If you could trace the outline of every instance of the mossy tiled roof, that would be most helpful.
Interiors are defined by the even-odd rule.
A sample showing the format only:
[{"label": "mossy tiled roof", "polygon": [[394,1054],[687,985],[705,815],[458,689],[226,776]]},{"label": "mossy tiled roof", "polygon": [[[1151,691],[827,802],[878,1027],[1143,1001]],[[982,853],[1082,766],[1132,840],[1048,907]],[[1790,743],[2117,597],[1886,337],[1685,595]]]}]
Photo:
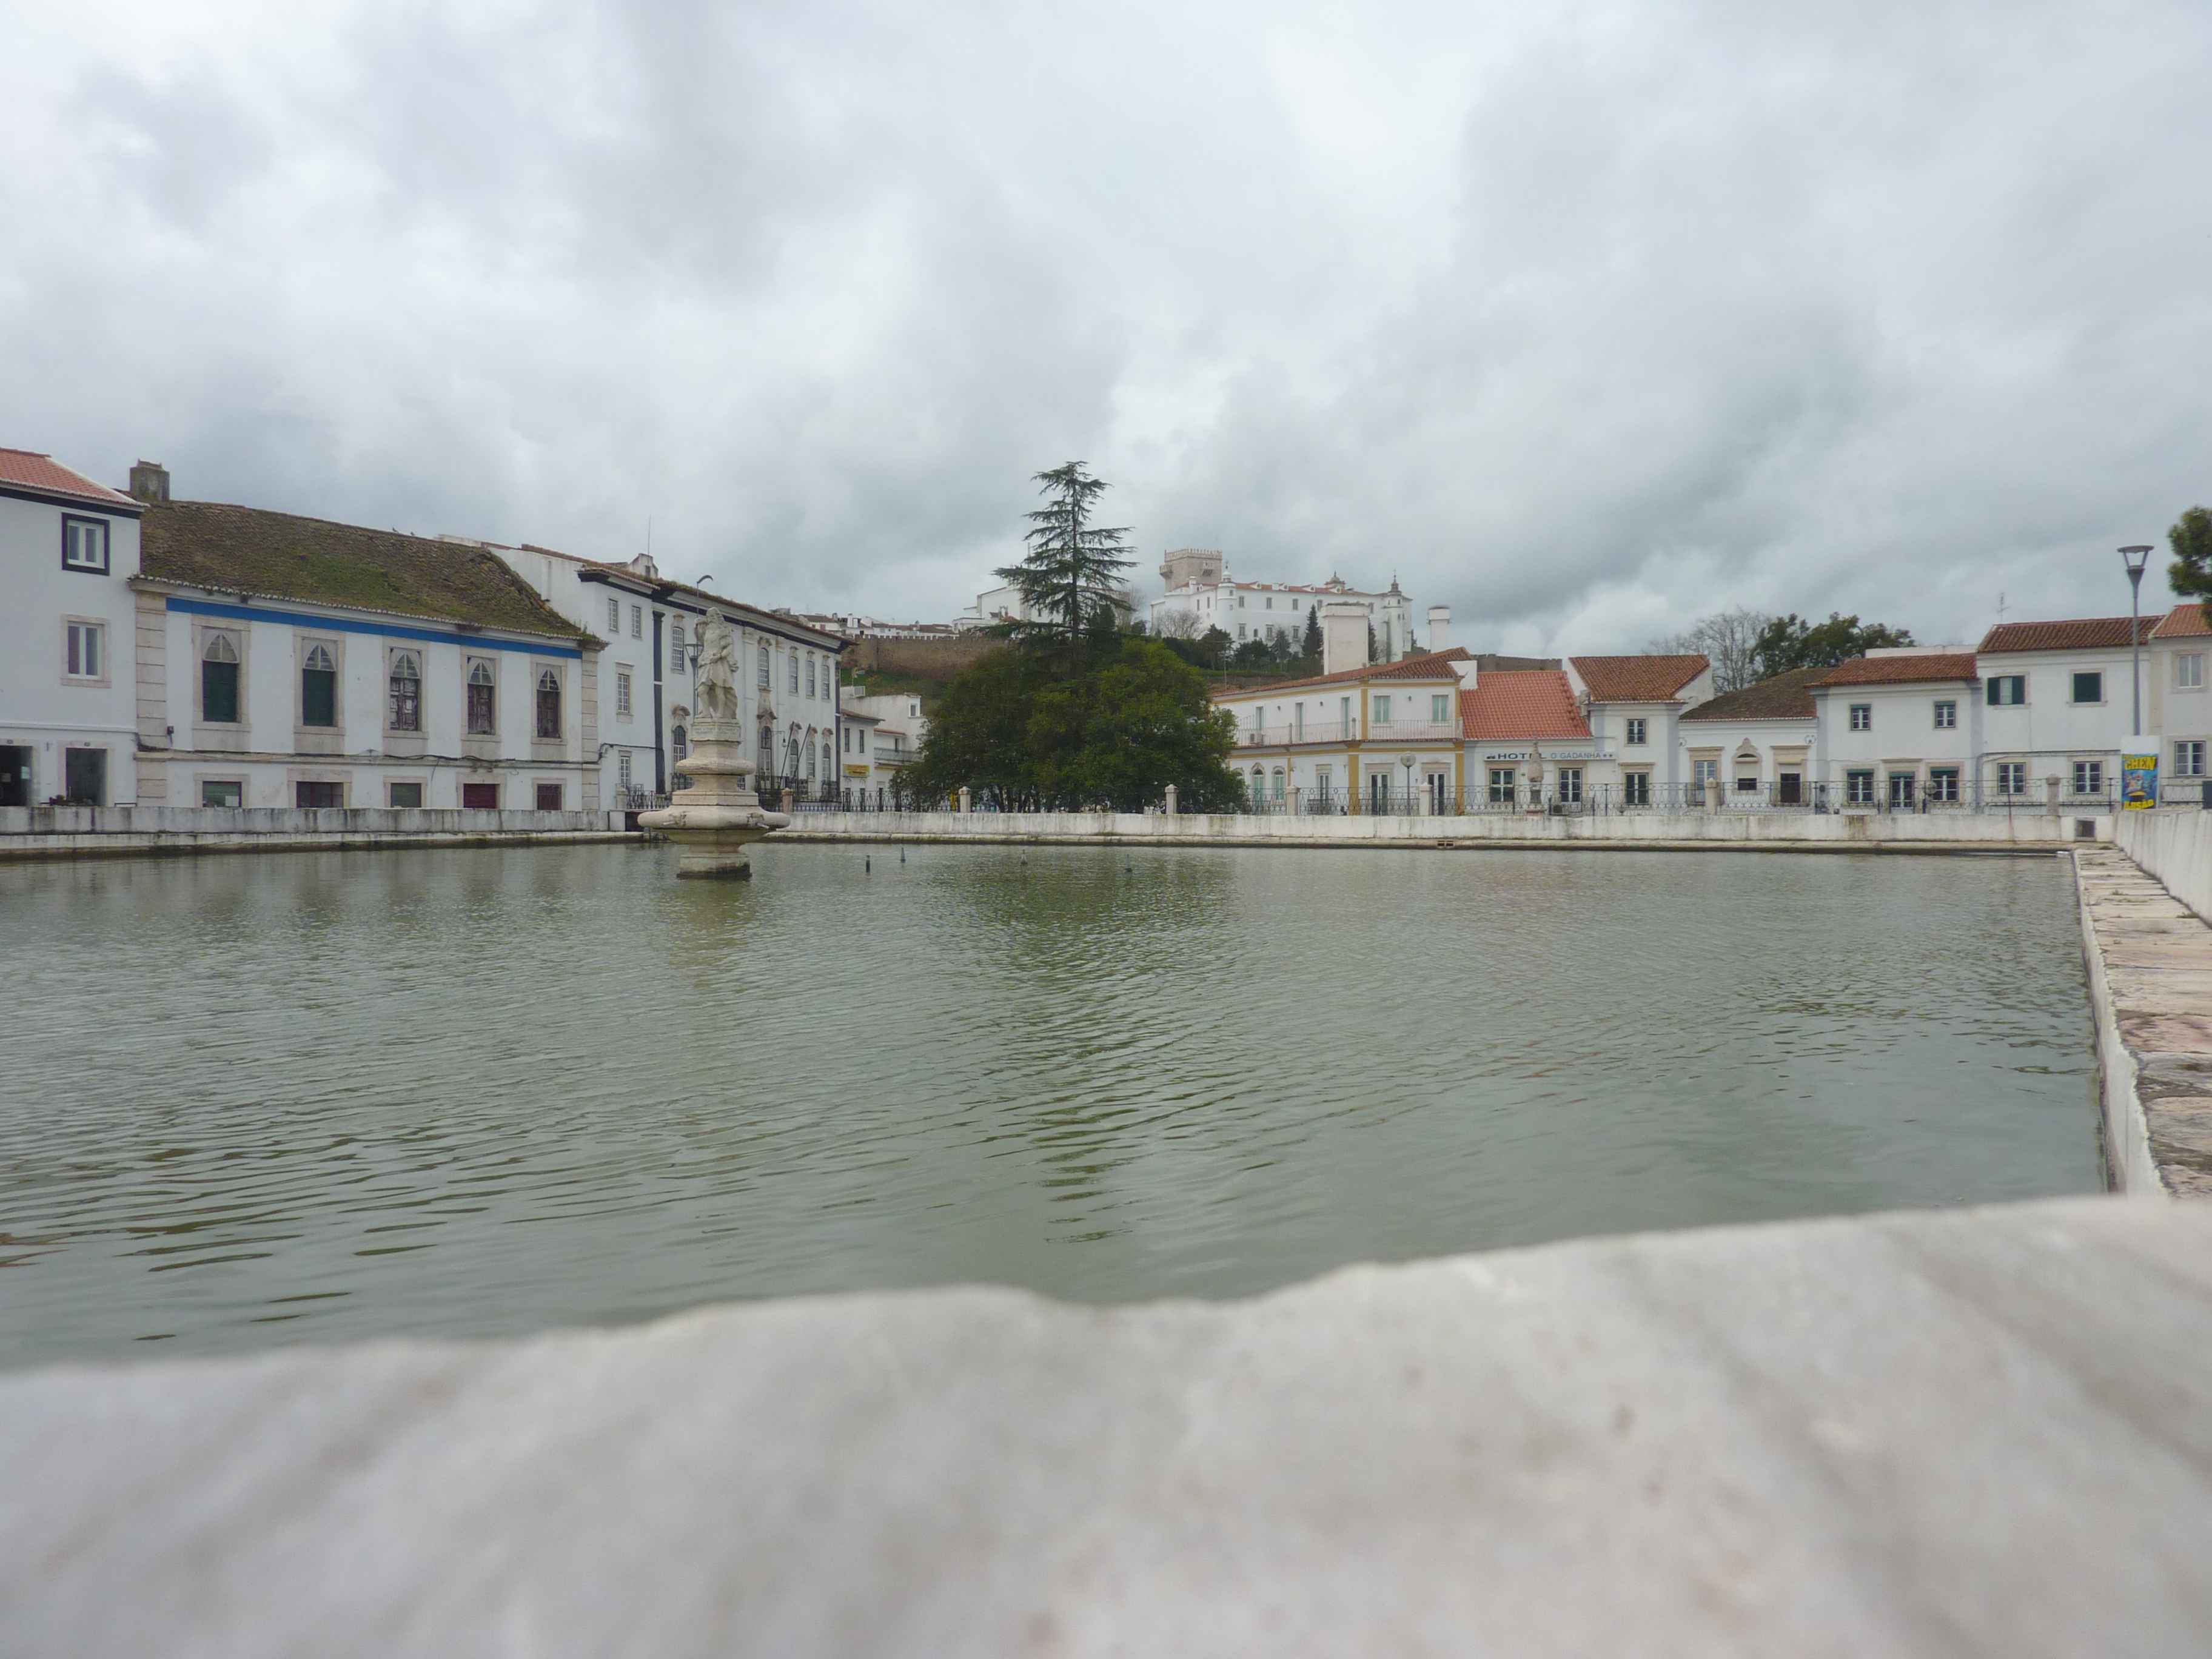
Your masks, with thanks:
[{"label": "mossy tiled roof", "polygon": [[233,505],[186,501],[147,507],[142,520],[142,571],[149,579],[210,589],[469,623],[489,628],[578,639],[593,637],[558,613],[496,555],[481,547]]}]

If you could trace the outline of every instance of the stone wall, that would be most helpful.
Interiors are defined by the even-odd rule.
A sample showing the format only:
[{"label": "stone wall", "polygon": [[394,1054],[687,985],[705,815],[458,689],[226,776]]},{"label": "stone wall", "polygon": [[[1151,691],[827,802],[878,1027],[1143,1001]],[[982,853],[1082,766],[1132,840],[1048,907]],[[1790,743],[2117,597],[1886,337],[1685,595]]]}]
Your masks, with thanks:
[{"label": "stone wall", "polygon": [[2115,843],[2199,917],[2212,922],[2212,813],[2197,807],[2168,807],[2154,811],[2121,812],[2112,834]]},{"label": "stone wall", "polygon": [[587,839],[634,839],[620,811],[398,809],[189,808],[141,805],[107,808],[58,807],[0,808],[0,862],[9,859],[345,848],[420,846]]},{"label": "stone wall", "polygon": [[1190,845],[1419,846],[1547,845],[1730,847],[1768,850],[2051,848],[2074,842],[2080,823],[2091,825],[2091,840],[2110,838],[2110,818],[1961,813],[1906,815],[1721,812],[1647,813],[1559,817],[1494,814],[1452,817],[1062,813],[1009,814],[803,812],[776,840],[893,840]]}]

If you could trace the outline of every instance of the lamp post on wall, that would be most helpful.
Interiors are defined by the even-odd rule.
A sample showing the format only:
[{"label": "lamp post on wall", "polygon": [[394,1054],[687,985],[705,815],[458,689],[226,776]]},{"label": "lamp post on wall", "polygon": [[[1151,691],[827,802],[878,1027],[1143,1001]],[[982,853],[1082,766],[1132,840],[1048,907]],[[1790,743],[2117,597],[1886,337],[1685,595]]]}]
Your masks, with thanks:
[{"label": "lamp post on wall", "polygon": [[2130,733],[2130,738],[2142,735],[2141,681],[2140,585],[2152,548],[2147,544],[2124,546],[2118,549],[2131,585],[2131,641],[2133,678],[2132,723]]}]

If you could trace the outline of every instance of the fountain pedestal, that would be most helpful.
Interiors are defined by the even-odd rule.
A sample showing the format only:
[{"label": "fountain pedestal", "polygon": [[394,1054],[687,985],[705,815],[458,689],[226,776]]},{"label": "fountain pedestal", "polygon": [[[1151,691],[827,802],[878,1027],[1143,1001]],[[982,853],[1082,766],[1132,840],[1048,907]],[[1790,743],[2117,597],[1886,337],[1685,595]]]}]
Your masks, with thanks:
[{"label": "fountain pedestal", "polygon": [[692,751],[674,770],[692,781],[692,787],[675,795],[667,807],[640,814],[640,827],[665,834],[681,846],[678,878],[748,879],[752,872],[745,848],[791,822],[787,814],[766,811],[749,783],[755,769],[745,755],[748,732],[741,720],[699,719],[691,726]]}]

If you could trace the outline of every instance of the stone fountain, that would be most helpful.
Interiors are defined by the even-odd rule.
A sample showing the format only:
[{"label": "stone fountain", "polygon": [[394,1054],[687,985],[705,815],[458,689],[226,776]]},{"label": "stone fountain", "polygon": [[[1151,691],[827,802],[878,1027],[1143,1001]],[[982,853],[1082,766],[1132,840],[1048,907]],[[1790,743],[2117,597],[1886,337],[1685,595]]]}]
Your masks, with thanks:
[{"label": "stone fountain", "polygon": [[749,878],[752,873],[746,847],[791,823],[787,815],[765,811],[749,782],[755,769],[746,755],[749,735],[741,716],[737,692],[738,651],[734,631],[720,616],[709,616],[699,660],[696,685],[697,712],[692,726],[690,754],[675,766],[676,774],[692,780],[692,787],[674,795],[669,806],[640,815],[641,827],[664,834],[680,845],[679,878]]}]

